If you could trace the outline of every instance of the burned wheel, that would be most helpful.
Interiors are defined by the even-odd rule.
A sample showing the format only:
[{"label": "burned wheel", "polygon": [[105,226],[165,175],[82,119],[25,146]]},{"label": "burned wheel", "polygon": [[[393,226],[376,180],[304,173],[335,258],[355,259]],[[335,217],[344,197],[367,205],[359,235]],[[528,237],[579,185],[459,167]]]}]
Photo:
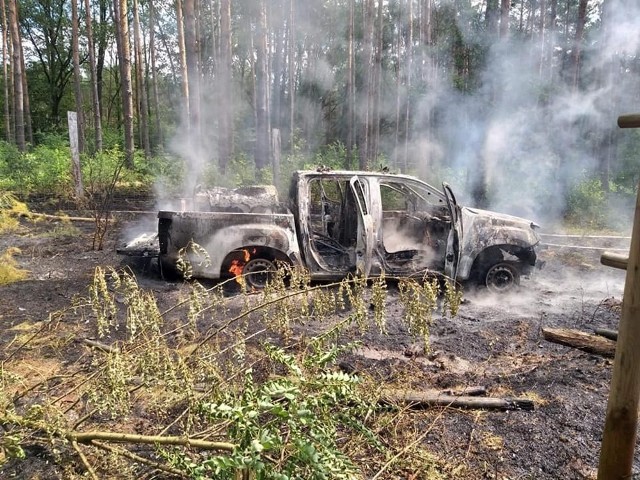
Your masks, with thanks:
[{"label": "burned wheel", "polygon": [[498,293],[504,293],[510,291],[520,284],[520,271],[514,264],[506,262],[501,262],[490,267],[487,271],[484,279],[486,287],[491,291]]},{"label": "burned wheel", "polygon": [[275,270],[275,264],[269,260],[261,258],[257,258],[251,260],[244,265],[242,272],[247,286],[254,289],[264,289],[271,278]]}]

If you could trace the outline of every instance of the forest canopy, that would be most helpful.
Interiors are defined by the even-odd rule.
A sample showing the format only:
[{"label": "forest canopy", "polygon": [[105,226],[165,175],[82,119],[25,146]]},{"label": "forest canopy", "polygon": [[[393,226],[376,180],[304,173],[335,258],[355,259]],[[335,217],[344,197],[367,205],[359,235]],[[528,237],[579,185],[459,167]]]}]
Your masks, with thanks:
[{"label": "forest canopy", "polygon": [[292,169],[314,165],[358,169],[387,168],[413,174],[438,185],[443,179],[454,185],[468,204],[552,220],[568,216],[606,227],[612,211],[631,202],[638,182],[640,137],[633,131],[619,131],[616,116],[640,110],[640,5],[634,0],[272,0],[2,0],[3,99],[1,175],[3,188],[25,187],[24,178],[38,177],[40,168],[53,169],[62,184],[67,167],[43,165],[65,161],[68,144],[67,111],[78,111],[79,146],[84,165],[97,165],[109,157],[121,158],[125,168],[151,183],[168,174],[187,191],[202,182],[222,184],[272,181],[282,187]]}]

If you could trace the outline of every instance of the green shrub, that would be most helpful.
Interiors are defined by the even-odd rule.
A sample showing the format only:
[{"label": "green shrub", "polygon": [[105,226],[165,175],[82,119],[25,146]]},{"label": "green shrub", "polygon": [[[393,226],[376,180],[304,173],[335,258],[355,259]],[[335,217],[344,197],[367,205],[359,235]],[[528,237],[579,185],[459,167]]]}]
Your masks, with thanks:
[{"label": "green shrub", "polygon": [[606,222],[605,214],[606,208],[606,196],[599,179],[591,178],[586,178],[573,186],[568,193],[566,218],[571,222],[581,226],[598,228],[602,228]]},{"label": "green shrub", "polygon": [[5,190],[10,190],[15,191],[19,190],[19,186],[16,181],[16,166],[20,164],[21,155],[16,146],[4,141],[0,140],[0,189]]},{"label": "green shrub", "polygon": [[575,185],[567,193],[565,219],[573,226],[590,229],[603,229],[626,230],[630,227],[632,216],[635,191],[611,182],[609,192],[605,191],[599,178],[586,177]]}]

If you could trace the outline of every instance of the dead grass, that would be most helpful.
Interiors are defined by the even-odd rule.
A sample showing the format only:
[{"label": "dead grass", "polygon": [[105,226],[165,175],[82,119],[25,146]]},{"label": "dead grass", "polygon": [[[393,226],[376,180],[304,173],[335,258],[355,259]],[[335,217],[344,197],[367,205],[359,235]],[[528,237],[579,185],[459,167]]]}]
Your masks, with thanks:
[{"label": "dead grass", "polygon": [[28,213],[28,207],[24,203],[19,201],[13,194],[5,192],[0,192],[0,234],[16,231],[19,227],[19,223],[18,214],[23,214]]},{"label": "dead grass", "polygon": [[14,256],[21,253],[20,249],[11,246],[0,255],[0,285],[6,285],[24,280],[28,275],[28,271],[20,268],[14,258]]}]

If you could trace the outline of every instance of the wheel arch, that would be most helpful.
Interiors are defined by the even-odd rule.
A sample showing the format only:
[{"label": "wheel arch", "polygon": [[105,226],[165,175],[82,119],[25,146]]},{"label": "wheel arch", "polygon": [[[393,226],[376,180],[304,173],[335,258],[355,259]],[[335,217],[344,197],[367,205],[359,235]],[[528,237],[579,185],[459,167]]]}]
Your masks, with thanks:
[{"label": "wheel arch", "polygon": [[280,262],[291,264],[297,263],[296,258],[292,258],[281,250],[270,246],[260,245],[250,245],[234,249],[227,254],[221,263],[220,270],[220,276],[221,278],[234,276],[231,270],[234,260],[238,261],[242,263],[247,263],[247,255],[249,260],[259,258],[271,261],[275,263]]},{"label": "wheel arch", "polygon": [[503,262],[511,263],[519,268],[519,270],[525,270],[527,267],[535,265],[536,255],[532,248],[506,244],[500,245],[493,245],[486,248],[478,253],[473,262],[468,275],[468,279],[474,281],[480,281],[489,268],[494,265]]}]

